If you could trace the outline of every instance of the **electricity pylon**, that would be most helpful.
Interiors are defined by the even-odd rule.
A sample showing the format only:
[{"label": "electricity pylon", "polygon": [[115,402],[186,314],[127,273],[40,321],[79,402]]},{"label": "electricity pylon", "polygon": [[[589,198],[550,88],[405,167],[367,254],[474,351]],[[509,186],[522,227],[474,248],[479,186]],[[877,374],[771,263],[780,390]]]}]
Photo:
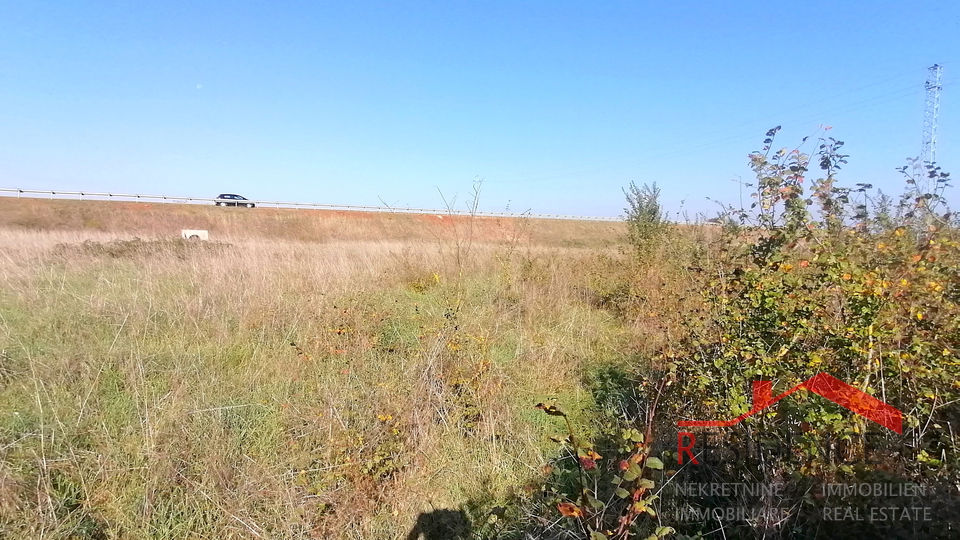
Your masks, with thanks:
[{"label": "electricity pylon", "polygon": [[937,130],[942,84],[942,65],[936,64],[928,68],[928,75],[925,87],[926,93],[924,119],[922,149],[919,161],[932,163],[936,161]]}]

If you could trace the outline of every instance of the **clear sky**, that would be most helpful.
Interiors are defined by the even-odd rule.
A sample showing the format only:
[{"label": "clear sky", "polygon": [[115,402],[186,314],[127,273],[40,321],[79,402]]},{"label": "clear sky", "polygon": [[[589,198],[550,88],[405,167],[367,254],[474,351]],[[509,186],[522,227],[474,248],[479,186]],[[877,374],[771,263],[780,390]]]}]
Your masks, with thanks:
[{"label": "clear sky", "polygon": [[766,129],[783,124],[779,143],[792,146],[825,123],[851,156],[842,183],[870,182],[897,193],[902,183],[894,169],[920,152],[926,68],[936,62],[945,66],[937,158],[944,168],[960,175],[960,1],[770,1],[499,2],[252,2],[248,1],[58,2],[0,0],[0,187],[127,192],[203,197],[231,191],[253,199],[442,208],[441,194],[464,201],[475,177],[484,178],[480,209],[611,216],[622,214],[624,185],[658,182],[669,210],[706,211],[716,208],[706,197],[734,203],[739,199],[736,177],[749,178],[746,155],[760,146]]}]

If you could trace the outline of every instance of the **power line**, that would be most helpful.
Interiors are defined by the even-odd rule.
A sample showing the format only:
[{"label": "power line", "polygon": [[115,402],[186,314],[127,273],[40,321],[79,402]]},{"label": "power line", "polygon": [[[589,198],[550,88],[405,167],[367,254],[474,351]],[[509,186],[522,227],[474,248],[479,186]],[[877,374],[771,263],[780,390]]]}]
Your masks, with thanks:
[{"label": "power line", "polygon": [[[818,100],[793,107],[759,118],[700,135],[701,139],[727,132],[745,126],[763,121],[780,119],[785,114],[822,103],[869,88],[915,74],[919,70],[914,69],[901,73],[901,74],[837,93]],[[539,173],[528,174],[525,176],[538,176],[543,174],[560,173],[574,169],[582,168],[636,158],[637,153],[632,153],[592,162],[546,170]],[[683,144],[687,144],[690,140],[679,140],[656,147],[646,149],[641,152],[648,153]],[[495,180],[489,179],[487,183],[520,183],[525,181]],[[891,94],[885,94],[869,99],[878,99]],[[594,171],[590,170],[581,174],[587,174]],[[520,173],[508,176],[522,176]]]},{"label": "power line", "polygon": [[[793,107],[759,118],[700,135],[698,138],[703,139],[762,121],[781,119],[784,114],[806,108],[892,81],[897,80],[917,72],[916,68],[901,74],[837,93],[828,97]],[[602,160],[543,171],[538,173],[514,174],[505,176],[536,176],[547,175],[547,178],[553,178],[555,173],[559,173],[556,177],[565,177],[572,176],[565,171],[569,171],[575,176],[606,170],[610,168],[619,169],[623,166],[611,165],[579,172],[570,170],[606,164],[611,164],[619,161],[636,159],[637,152],[628,154]],[[647,154],[675,146],[688,144],[690,140],[680,140],[639,151]],[[499,184],[524,183],[530,181],[538,181],[543,178],[532,178],[512,180],[496,180],[488,178],[487,183]],[[885,97],[909,89],[915,88],[920,85],[911,85],[910,87],[842,106],[846,107]],[[832,110],[817,114],[830,114]],[[631,162],[624,166],[631,166]]]},{"label": "power line", "polygon": [[[788,128],[803,125],[822,118],[826,115],[835,117],[895,101],[907,97],[915,95],[921,85],[915,84],[908,87],[825,111],[785,122],[781,125]],[[633,154],[634,160],[630,162],[616,165],[611,165],[585,170],[562,172],[566,169],[557,169],[558,174],[549,174],[523,180],[515,181],[509,183],[530,183],[581,176],[623,169],[647,162],[650,158],[636,159],[638,154]],[[658,160],[682,156],[717,147],[729,142],[735,142],[754,139],[758,136],[755,131],[745,133],[662,154],[655,156]],[[689,141],[679,141],[670,144],[645,150],[640,153],[647,154],[681,144],[685,144]],[[495,183],[508,183],[504,181],[491,181]],[[719,132],[728,131],[734,128],[728,128]],[[791,110],[796,110],[806,106],[800,106]],[[756,121],[752,121],[739,126],[747,125]],[[890,98],[880,101],[874,101],[883,98]]]}]

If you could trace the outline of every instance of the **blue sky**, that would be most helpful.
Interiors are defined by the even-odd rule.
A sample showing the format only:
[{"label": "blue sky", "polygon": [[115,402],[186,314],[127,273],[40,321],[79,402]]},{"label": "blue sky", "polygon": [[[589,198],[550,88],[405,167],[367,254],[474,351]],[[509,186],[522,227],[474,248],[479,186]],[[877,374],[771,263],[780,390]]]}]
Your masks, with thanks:
[{"label": "blue sky", "polygon": [[765,130],[783,124],[779,142],[790,147],[825,123],[851,156],[842,183],[870,182],[896,193],[902,184],[894,169],[920,152],[926,67],[940,62],[945,77],[939,129],[938,162],[956,174],[960,111],[960,3],[950,1],[768,2],[553,2],[151,2],[0,2],[0,187],[127,192],[196,196],[235,191],[253,199],[441,208],[442,195],[464,201],[476,176],[484,179],[481,209],[610,216],[622,214],[624,185],[658,182],[669,210],[713,211],[712,198],[736,204],[740,197],[735,178],[749,179],[746,154],[760,146]]}]

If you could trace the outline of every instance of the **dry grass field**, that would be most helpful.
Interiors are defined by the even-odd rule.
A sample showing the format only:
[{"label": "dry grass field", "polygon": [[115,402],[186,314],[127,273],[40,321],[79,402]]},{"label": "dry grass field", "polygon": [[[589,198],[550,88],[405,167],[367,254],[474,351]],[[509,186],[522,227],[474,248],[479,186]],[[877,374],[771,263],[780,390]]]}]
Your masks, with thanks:
[{"label": "dry grass field", "polygon": [[465,235],[468,222],[472,224],[473,241],[482,242],[519,242],[527,245],[561,247],[610,247],[622,242],[625,231],[623,223],[568,220],[494,218],[442,215],[261,208],[222,208],[211,205],[59,200],[0,197],[0,227],[44,231],[79,231],[109,233],[126,238],[137,235],[143,237],[177,237],[181,229],[208,229],[215,238],[228,238],[302,241],[306,242],[414,240],[433,242],[452,239],[456,234]]},{"label": "dry grass field", "polygon": [[[419,516],[439,509],[463,510],[490,537],[507,521],[486,516],[542,479],[541,466],[557,446],[549,440],[563,427],[533,408],[537,402],[557,397],[572,410],[589,410],[591,373],[630,361],[631,335],[596,297],[612,261],[621,257],[622,224],[611,223],[381,214],[0,198],[0,538],[406,538]],[[210,229],[210,243],[176,240],[181,228]],[[588,433],[591,419],[574,417]]]}]

